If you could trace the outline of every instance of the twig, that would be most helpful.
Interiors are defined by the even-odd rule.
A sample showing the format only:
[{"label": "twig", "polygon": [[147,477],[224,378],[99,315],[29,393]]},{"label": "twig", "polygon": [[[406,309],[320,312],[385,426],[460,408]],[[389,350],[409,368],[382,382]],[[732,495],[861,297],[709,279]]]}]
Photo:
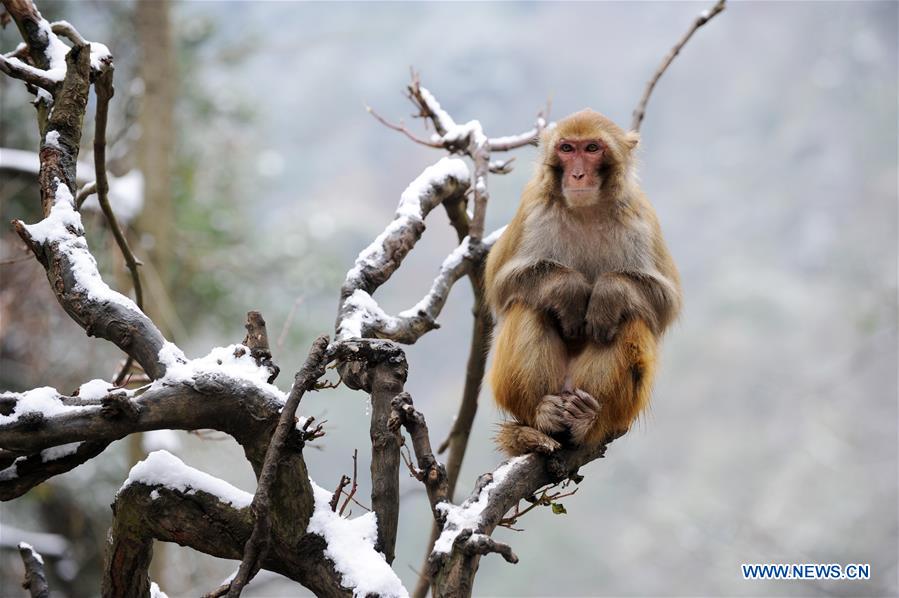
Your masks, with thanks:
[{"label": "twig", "polygon": [[[122,254],[130,273],[135,296],[135,302],[139,309],[143,309],[143,293],[138,267],[140,263],[135,257],[111,207],[108,196],[109,188],[106,167],[106,128],[108,117],[108,103],[114,94],[113,79],[114,66],[110,56],[103,58],[103,66],[95,79],[94,86],[97,99],[95,122],[94,151],[94,161],[98,202]],[[132,366],[133,360],[130,355],[114,380],[116,385],[122,384]],[[82,37],[65,21],[53,24],[61,31],[67,31],[66,35],[76,37],[85,43]]]},{"label": "twig", "polygon": [[338,503],[341,496],[343,492],[344,487],[350,483],[350,478],[345,475],[341,475],[338,485],[329,501],[329,505],[332,512],[336,512]]},{"label": "twig", "polygon": [[381,116],[370,107],[366,106],[366,110],[383,125],[391,129],[401,133],[414,142],[432,148],[441,149],[445,147],[445,144],[423,139],[410,132],[402,123],[398,125],[391,123]]},{"label": "twig", "polygon": [[77,191],[75,198],[75,209],[80,210],[84,202],[93,194],[97,192],[97,185],[96,181],[92,181],[85,184]]},{"label": "twig", "polygon": [[259,478],[257,488],[251,507],[255,517],[253,532],[245,545],[242,561],[238,573],[232,581],[228,594],[229,598],[237,598],[246,584],[255,576],[268,549],[271,529],[270,512],[271,490],[284,445],[290,432],[295,427],[295,415],[301,399],[323,373],[326,365],[328,338],[325,334],[316,339],[302,368],[296,375],[293,388],[282,410],[280,418],[270,442]]},{"label": "twig", "polygon": [[638,132],[644,118],[647,104],[654,87],[680,51],[698,29],[725,9],[725,0],[718,0],[712,8],[704,11],[696,18],[687,32],[675,45],[662,62],[646,86],[644,93],[633,114],[633,119],[631,127],[633,131]]},{"label": "twig", "polygon": [[340,509],[339,514],[342,516],[349,502],[353,499],[358,487],[357,480],[357,462],[358,450],[354,448],[353,461],[353,472],[351,489]]},{"label": "twig", "polygon": [[25,579],[22,588],[29,590],[31,598],[49,598],[49,588],[44,569],[44,562],[42,556],[34,550],[32,546],[24,542],[19,542],[18,548],[25,567]]},{"label": "twig", "polygon": [[518,504],[516,504],[514,512],[503,518],[497,525],[520,531],[512,526],[518,521],[518,519],[539,506],[550,506],[553,501],[573,495],[578,491],[577,487],[570,492],[560,492],[553,494],[547,494],[550,489],[554,488],[558,484],[543,489],[540,496],[526,499],[533,504],[521,511]]}]

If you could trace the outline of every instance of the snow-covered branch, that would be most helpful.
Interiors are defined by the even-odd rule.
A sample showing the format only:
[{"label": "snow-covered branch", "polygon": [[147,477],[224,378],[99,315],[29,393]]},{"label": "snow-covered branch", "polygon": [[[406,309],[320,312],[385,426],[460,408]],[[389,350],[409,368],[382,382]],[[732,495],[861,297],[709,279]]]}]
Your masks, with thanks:
[{"label": "snow-covered branch", "polygon": [[390,278],[421,236],[425,228],[424,220],[433,209],[445,201],[463,196],[468,187],[468,169],[462,160],[454,158],[444,158],[429,167],[410,184],[402,194],[394,219],[376,239],[358,255],[353,266],[347,274],[341,290],[340,306],[336,327],[337,340],[375,336],[371,326],[383,313],[374,301],[365,300],[379,287]]}]

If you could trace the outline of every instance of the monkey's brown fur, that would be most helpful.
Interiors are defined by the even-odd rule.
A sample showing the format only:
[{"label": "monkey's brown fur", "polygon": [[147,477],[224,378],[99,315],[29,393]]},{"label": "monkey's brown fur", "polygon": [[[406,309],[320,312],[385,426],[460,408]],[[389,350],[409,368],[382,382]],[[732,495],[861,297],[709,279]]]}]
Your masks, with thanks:
[{"label": "monkey's brown fur", "polygon": [[[599,113],[587,109],[562,120],[542,137],[543,160],[524,191],[518,211],[490,253],[486,269],[487,298],[498,320],[491,379],[495,400],[514,420],[501,425],[497,440],[502,450],[513,455],[536,451],[550,453],[569,441],[576,445],[600,442],[609,436],[627,431],[649,402],[660,336],[679,312],[681,300],[678,272],[666,248],[655,212],[640,189],[634,173],[633,152],[639,136],[624,131]],[[573,191],[562,183],[584,178],[584,172],[571,173],[572,144],[591,139],[583,161],[596,171],[587,172],[587,182],[596,180],[596,187]]]}]

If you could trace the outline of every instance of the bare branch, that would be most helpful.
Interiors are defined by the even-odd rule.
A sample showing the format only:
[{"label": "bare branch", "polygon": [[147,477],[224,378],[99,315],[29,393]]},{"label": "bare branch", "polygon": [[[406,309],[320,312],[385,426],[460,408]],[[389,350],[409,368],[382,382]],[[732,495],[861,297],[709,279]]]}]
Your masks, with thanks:
[{"label": "bare branch", "polygon": [[358,450],[354,448],[353,461],[353,469],[351,490],[347,495],[340,509],[339,514],[342,516],[349,503],[351,500],[358,503],[354,498],[358,485],[357,480]]},{"label": "bare branch", "polygon": [[462,550],[465,554],[472,555],[485,555],[491,553],[496,553],[501,555],[508,562],[514,564],[518,563],[519,559],[507,544],[497,542],[487,535],[474,533],[470,530],[466,530],[457,536],[456,543],[456,547]]},{"label": "bare branch", "polygon": [[83,204],[89,197],[97,192],[97,185],[96,181],[92,181],[85,184],[77,191],[75,198],[75,208],[80,211]]},{"label": "bare branch", "polygon": [[725,9],[725,0],[718,0],[713,7],[702,12],[694,21],[689,29],[666,56],[646,86],[643,95],[634,111],[631,127],[633,131],[639,132],[643,120],[645,116],[646,107],[654,87],[678,54],[696,31],[714,17]]},{"label": "bare branch", "polygon": [[433,148],[440,149],[446,146],[442,143],[423,139],[416,136],[407,129],[403,123],[400,123],[399,125],[389,122],[370,107],[366,106],[366,110],[377,120],[386,127],[401,133],[414,142],[418,144]]}]

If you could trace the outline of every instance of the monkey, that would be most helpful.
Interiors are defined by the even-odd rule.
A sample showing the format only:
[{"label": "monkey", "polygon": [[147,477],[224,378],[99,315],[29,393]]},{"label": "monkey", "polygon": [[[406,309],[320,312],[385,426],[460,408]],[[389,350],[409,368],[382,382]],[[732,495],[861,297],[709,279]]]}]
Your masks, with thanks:
[{"label": "monkey", "polygon": [[533,452],[549,454],[565,445],[582,446],[608,441],[626,432],[649,404],[659,340],[678,313],[682,304],[679,274],[663,238],[656,213],[642,191],[636,178],[634,150],[640,140],[637,132],[626,132],[600,113],[586,109],[564,119],[541,135],[542,159],[525,188],[517,212],[488,255],[485,271],[485,296],[496,321],[490,377],[495,401],[512,419],[501,424],[496,440],[501,450],[512,456]]}]

